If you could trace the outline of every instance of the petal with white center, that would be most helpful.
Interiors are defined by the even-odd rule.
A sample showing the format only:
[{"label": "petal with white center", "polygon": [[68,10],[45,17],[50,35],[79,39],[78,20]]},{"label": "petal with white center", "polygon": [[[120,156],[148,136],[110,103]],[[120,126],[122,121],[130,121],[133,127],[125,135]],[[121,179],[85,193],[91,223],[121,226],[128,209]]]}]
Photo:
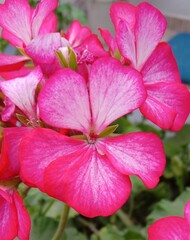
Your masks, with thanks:
[{"label": "petal with white center", "polygon": [[137,61],[137,69],[140,70],[161,39],[163,37],[166,27],[167,23],[165,18],[160,11],[148,3],[144,2],[141,2],[137,7],[136,17],[135,30],[136,47]]},{"label": "petal with white center", "polygon": [[139,107],[146,98],[146,94],[142,80],[141,75],[135,70],[129,67],[123,66],[118,60],[111,58],[103,58],[98,60],[92,65],[89,79],[90,99],[92,111],[92,119],[93,123],[92,130],[97,134],[101,133],[109,124],[118,118],[134,110]]},{"label": "petal with white center", "polygon": [[36,119],[37,117],[36,109],[35,96],[35,91],[38,84],[43,78],[42,72],[41,72],[40,68],[36,68],[36,69],[24,77],[12,79],[7,81],[4,81],[0,83],[0,87],[2,91],[5,95],[7,97],[21,110],[25,113],[27,117]]},{"label": "petal with white center", "polygon": [[65,202],[81,214],[87,217],[108,216],[116,212],[125,203],[129,196],[131,189],[131,183],[128,177],[120,173],[114,168],[105,155],[101,155],[97,152],[96,147],[92,144],[79,151],[65,157],[61,157],[56,161],[51,163],[45,171],[45,192],[54,197]]},{"label": "petal with white center", "polygon": [[20,174],[22,180],[30,186],[39,187],[42,191],[44,188],[44,172],[48,165],[53,161],[54,161],[61,156],[67,155],[80,149],[84,147],[85,142],[81,140],[76,139],[64,136],[54,131],[49,129],[38,128],[31,131],[26,137],[22,139],[19,150],[19,156],[21,169]]},{"label": "petal with white center", "polygon": [[124,135],[114,137],[106,138],[98,142],[100,149],[105,153],[112,163],[115,168],[123,174],[131,175],[135,175],[139,177],[144,183],[148,188],[154,188],[157,184],[161,175],[163,174],[165,166],[165,158],[164,149],[161,141],[155,134],[151,133],[140,132],[138,133],[131,133]]},{"label": "petal with white center", "polygon": [[65,69],[58,71],[53,75],[49,79],[45,86],[42,89],[39,96],[39,101],[40,115],[43,120],[49,124],[56,127],[62,128],[66,128],[78,130],[87,135],[90,131],[91,116],[89,104],[88,91],[85,80],[82,76],[75,72],[70,69]]},{"label": "petal with white center", "polygon": [[[7,39],[8,41],[10,36],[10,42],[11,40],[11,36],[13,36],[15,45],[17,43],[19,44],[15,46],[23,47],[22,46],[23,44],[26,45],[30,42],[31,38],[31,9],[29,4],[27,0],[6,0],[4,4],[0,4],[0,26],[4,29],[9,33],[11,34],[5,35],[9,37]],[[17,42],[15,41],[17,38]]]},{"label": "petal with white center", "polygon": [[163,129],[169,129],[173,131],[177,131],[181,129],[185,123],[190,111],[190,104],[189,106],[190,98],[190,94],[188,88],[184,85],[180,83],[159,83],[146,86],[147,92],[147,98],[140,108],[141,113],[148,119]]}]

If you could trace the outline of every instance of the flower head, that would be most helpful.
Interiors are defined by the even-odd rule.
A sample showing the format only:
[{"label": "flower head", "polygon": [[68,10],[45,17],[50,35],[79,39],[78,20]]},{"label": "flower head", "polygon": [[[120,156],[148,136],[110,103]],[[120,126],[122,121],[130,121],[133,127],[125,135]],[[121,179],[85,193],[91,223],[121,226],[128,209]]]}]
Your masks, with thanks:
[{"label": "flower head", "polygon": [[141,113],[148,119],[163,129],[170,129],[173,131],[177,131],[181,129],[185,122],[189,114],[190,109],[189,104],[190,98],[190,94],[186,86],[181,83],[179,72],[176,62],[170,47],[167,43],[160,43],[166,28],[166,20],[159,10],[149,4],[150,3],[142,2],[136,7],[128,3],[122,3],[118,2],[112,4],[110,11],[110,15],[116,31],[116,36],[114,39],[107,30],[101,30],[102,35],[108,45],[112,56],[119,58],[122,63],[129,65],[141,72],[147,93],[147,98],[140,107]]},{"label": "flower head", "polygon": [[69,128],[80,132],[84,135],[76,138],[72,137],[64,136],[52,130],[46,129],[36,129],[32,131],[22,140],[20,147],[21,177],[25,183],[39,188],[54,197],[67,203],[83,215],[90,217],[94,217],[100,215],[106,216],[112,214],[124,204],[130,194],[131,186],[129,175],[136,175],[141,178],[147,187],[152,188],[156,186],[164,169],[165,161],[163,147],[159,138],[151,133],[133,133],[120,136],[107,137],[104,131],[108,125],[118,118],[136,109],[144,100],[146,96],[140,74],[131,68],[122,66],[119,61],[111,58],[102,58],[93,63],[91,68],[88,85],[83,77],[70,69],[66,69],[59,71],[52,75],[41,91],[38,99],[40,111],[40,116],[45,122],[54,127],[59,128]]}]

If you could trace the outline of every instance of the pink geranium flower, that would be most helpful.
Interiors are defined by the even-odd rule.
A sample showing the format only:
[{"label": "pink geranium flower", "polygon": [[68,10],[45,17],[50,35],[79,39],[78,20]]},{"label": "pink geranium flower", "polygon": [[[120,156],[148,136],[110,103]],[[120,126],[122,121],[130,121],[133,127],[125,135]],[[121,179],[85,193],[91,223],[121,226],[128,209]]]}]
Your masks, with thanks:
[{"label": "pink geranium flower", "polygon": [[[7,39],[14,47],[24,48],[30,43],[32,39],[40,35],[43,35],[48,33],[55,32],[58,24],[57,18],[53,11],[58,5],[58,0],[43,0],[38,3],[35,9],[32,9],[29,4],[28,0],[5,0],[5,4],[0,4],[0,27],[2,27],[2,38]],[[28,56],[11,56],[4,54],[0,54],[0,75],[5,79],[10,79],[15,77],[14,71],[19,69],[24,66],[26,62],[32,59]],[[23,76],[29,69],[25,68],[20,70]]]},{"label": "pink geranium flower", "polygon": [[48,129],[39,128],[32,131],[23,139],[20,145],[21,179],[30,186],[38,187],[49,195],[65,202],[82,214],[88,217],[103,216],[107,216],[112,214],[122,206],[128,198],[131,190],[131,183],[128,175],[138,175],[148,188],[152,188],[156,186],[163,171],[165,166],[165,159],[163,147],[159,138],[155,135],[151,133],[133,133],[117,136],[108,137],[106,133],[108,125],[115,120],[139,107],[144,100],[146,96],[140,74],[131,68],[122,66],[116,59],[108,58],[102,58],[93,63],[91,69],[87,88],[85,79],[77,73],[69,69],[61,70],[52,75],[41,91],[38,99],[41,118],[50,125],[57,128],[68,128],[85,134],[76,138],[64,136],[52,130]]},{"label": "pink geranium flower", "polygon": [[[44,73],[49,76],[57,70],[62,68],[57,56],[56,56],[55,52],[59,52],[64,60],[64,67],[68,67],[72,68],[71,64],[78,65],[93,63],[98,57],[108,56],[107,52],[104,50],[102,45],[100,41],[97,36],[98,35],[93,34],[89,28],[81,25],[76,19],[70,26],[67,33],[62,35],[59,33],[52,33],[44,35],[39,36],[34,39],[29,43],[25,49],[26,54],[31,57],[35,65],[40,65]],[[76,59],[70,59],[71,51],[75,58]]]},{"label": "pink geranium flower", "polygon": [[57,19],[53,11],[58,5],[58,0],[43,0],[38,3],[35,9],[32,9],[29,4],[28,0],[5,0],[5,4],[0,4],[0,25],[2,28],[2,37],[10,42],[13,46],[22,48],[26,46],[31,40],[39,35],[48,33],[56,31],[57,25]]},{"label": "pink geranium flower", "polygon": [[31,224],[29,215],[23,204],[22,198],[18,195],[17,191],[12,189],[9,187],[7,187],[0,185],[0,239],[5,240],[12,240],[16,238],[17,237],[21,240],[29,240],[29,239]]},{"label": "pink geranium flower", "polygon": [[163,218],[160,219],[153,223],[148,229],[148,240],[175,240],[189,240],[190,238],[190,201],[185,205],[184,217],[175,216],[171,216]]},{"label": "pink geranium flower", "polygon": [[116,35],[115,39],[107,30],[101,30],[102,35],[109,47],[109,50],[112,56],[120,59],[123,64],[131,65],[136,69],[141,72],[147,93],[146,101],[141,105],[140,110],[145,117],[164,129],[170,129],[173,131],[179,131],[184,124],[189,114],[190,108],[189,106],[190,96],[188,89],[181,82],[176,62],[172,53],[171,49],[167,43],[160,43],[166,28],[166,21],[163,15],[155,8],[149,4],[144,2],[135,7],[128,3],[117,2],[117,3],[112,4],[110,11],[111,18],[116,30]]}]

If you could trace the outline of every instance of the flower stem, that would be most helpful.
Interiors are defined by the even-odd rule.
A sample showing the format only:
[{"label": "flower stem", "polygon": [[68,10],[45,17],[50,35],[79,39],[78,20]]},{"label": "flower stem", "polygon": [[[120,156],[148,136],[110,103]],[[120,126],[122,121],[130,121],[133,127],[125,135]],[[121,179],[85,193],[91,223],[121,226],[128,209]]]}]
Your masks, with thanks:
[{"label": "flower stem", "polygon": [[63,234],[67,221],[69,213],[70,207],[66,204],[64,204],[63,212],[62,213],[58,227],[52,239],[53,240],[61,240],[61,238]]}]

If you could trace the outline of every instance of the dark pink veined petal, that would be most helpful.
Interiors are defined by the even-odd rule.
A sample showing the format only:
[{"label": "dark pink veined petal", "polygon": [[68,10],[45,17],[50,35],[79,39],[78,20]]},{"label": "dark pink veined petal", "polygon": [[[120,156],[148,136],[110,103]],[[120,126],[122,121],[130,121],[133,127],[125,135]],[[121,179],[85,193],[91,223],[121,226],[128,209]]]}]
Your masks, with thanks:
[{"label": "dark pink veined petal", "polygon": [[39,187],[42,191],[44,187],[44,172],[47,167],[51,162],[56,160],[58,157],[62,156],[67,155],[80,149],[84,147],[84,141],[64,136],[52,130],[48,129],[39,128],[31,131],[21,142],[19,150],[19,156],[21,168],[20,175],[22,180],[30,186]]},{"label": "dark pink veined petal", "polygon": [[144,2],[141,2],[137,7],[136,17],[135,32],[136,45],[137,63],[137,69],[140,70],[159,42],[163,36],[164,33],[166,28],[167,23],[165,18],[160,11],[148,3]]},{"label": "dark pink veined petal", "polygon": [[119,49],[122,56],[127,59],[130,60],[132,66],[136,67],[137,61],[136,56],[136,52],[135,37],[133,32],[126,21],[121,20],[118,25],[117,29],[116,30],[116,38],[118,46]]},{"label": "dark pink veined petal", "polygon": [[170,46],[166,43],[159,43],[158,45],[153,52],[144,65],[141,71],[143,78],[144,84],[148,85],[163,82],[170,83],[174,82],[175,83],[180,83],[181,81],[180,76],[175,58],[173,54]]},{"label": "dark pink veined petal", "polygon": [[[2,181],[8,180],[19,175],[20,166],[19,161],[18,151],[19,149],[19,145],[22,139],[25,135],[31,131],[31,128],[23,127],[14,127],[10,128],[4,128],[3,135],[4,136],[3,140],[1,157],[0,166],[0,180],[4,180]],[[6,167],[2,167],[2,162],[6,162]]]},{"label": "dark pink veined petal", "polygon": [[56,9],[58,5],[58,0],[41,0],[38,4],[34,11],[32,15],[32,34],[33,38],[37,37],[39,33],[39,32],[44,25],[43,24],[46,19],[48,16],[48,15],[52,13],[52,11]]},{"label": "dark pink veined petal", "polygon": [[29,240],[30,238],[30,232],[31,224],[30,217],[25,207],[24,206],[22,198],[21,198],[17,192],[18,191],[14,191],[13,196],[14,202],[16,207],[18,220],[18,238],[21,240]]},{"label": "dark pink veined petal", "polygon": [[40,29],[39,34],[40,35],[50,33],[56,32],[56,31],[58,24],[58,20],[56,14],[52,12],[52,13],[49,14],[44,21]]},{"label": "dark pink veined petal", "polygon": [[[15,46],[23,47],[22,46],[20,40],[25,44],[25,45],[29,43],[31,39],[31,9],[29,4],[27,0],[6,0],[4,4],[0,4],[0,26],[7,31],[9,31],[3,36],[7,36],[9,37],[13,36],[15,44],[20,44]],[[16,39],[18,39],[18,42],[15,42]],[[11,42],[11,37],[10,40]]]},{"label": "dark pink veined petal", "polygon": [[118,118],[134,110],[140,106],[146,97],[144,86],[142,82],[141,75],[136,71],[129,67],[123,66],[118,60],[111,58],[103,58],[98,60],[93,64],[91,68],[89,84],[90,92],[90,97],[92,112],[93,131],[98,134],[106,127],[112,122]]},{"label": "dark pink veined petal", "polygon": [[138,133],[132,133],[114,137],[104,139],[98,142],[100,150],[104,152],[110,160],[115,168],[123,174],[131,175],[135,175],[139,177],[144,183],[148,188],[154,188],[159,181],[159,177],[163,174],[165,166],[165,158],[164,149],[161,141],[155,134],[151,133],[140,132]]},{"label": "dark pink veined petal", "polygon": [[169,129],[173,131],[177,131],[181,129],[185,123],[186,120],[189,114],[190,108],[189,101],[190,103],[190,95],[189,91],[185,85],[179,83],[173,84],[175,83],[159,83],[161,84],[146,85],[147,93],[147,98],[140,108],[141,113],[148,119],[163,129]]},{"label": "dark pink veined petal", "polygon": [[23,66],[23,68],[22,66],[19,70],[15,70],[7,72],[0,72],[0,75],[4,80],[8,80],[20,77],[23,77],[27,75],[32,71],[34,70],[30,68],[28,68]]},{"label": "dark pink veined petal", "polygon": [[25,62],[29,60],[29,58],[25,56],[13,56],[2,54],[0,54],[0,72],[4,72],[16,70],[20,69],[23,65],[24,67]]},{"label": "dark pink veined petal", "polygon": [[0,187],[0,239],[12,240],[16,238],[17,237],[18,229],[18,224],[17,213],[16,208],[11,195],[9,194],[7,190],[6,190],[2,187]]},{"label": "dark pink veined petal", "polygon": [[4,81],[0,83],[0,87],[2,91],[5,95],[7,97],[21,110],[25,113],[27,117],[36,119],[38,117],[37,114],[35,99],[35,91],[38,84],[42,79],[43,75],[39,67],[24,77],[12,79],[13,80]]},{"label": "dark pink veined petal", "polygon": [[85,27],[87,26],[82,26],[78,20],[74,20],[71,24],[69,28],[67,33],[65,34],[65,38],[68,40],[72,47],[73,48],[75,48],[81,45],[86,38],[89,37],[92,33],[90,29],[91,28]]},{"label": "dark pink veined petal", "polygon": [[84,134],[88,134],[90,131],[91,116],[90,111],[88,95],[88,92],[85,79],[80,75],[70,69],[66,69],[55,72],[55,74],[51,76],[46,84],[42,89],[40,93],[38,103],[39,103],[40,115],[43,120],[49,124],[56,127],[62,128],[66,128],[78,130],[84,133]]},{"label": "dark pink veined petal", "polygon": [[6,97],[4,103],[5,106],[1,113],[1,117],[4,122],[9,121],[13,114],[14,114],[15,108],[15,104],[13,103],[12,102],[9,98]]},{"label": "dark pink veined petal", "polygon": [[190,201],[188,201],[185,207],[185,211],[184,212],[185,218],[189,225],[190,225]]},{"label": "dark pink veined petal", "polygon": [[171,217],[166,217],[158,220],[151,225],[148,229],[148,240],[189,240],[190,238],[190,225],[188,225],[184,218],[175,216]]},{"label": "dark pink veined petal", "polygon": [[135,23],[135,19],[136,7],[131,4],[127,3],[120,2],[116,2],[111,5],[110,12],[110,16],[114,25],[116,30],[117,30],[118,24],[120,20],[124,20],[125,21],[129,24],[130,28],[133,28]]},{"label": "dark pink veined petal", "polygon": [[37,37],[30,42],[25,49],[25,51],[32,59],[36,65],[40,65],[40,66],[45,74],[50,74],[54,72],[59,67],[60,69],[60,66],[57,58],[55,54],[55,50],[57,50],[62,47],[63,43],[62,44],[62,39],[60,33],[48,33],[50,34],[41,35]]},{"label": "dark pink veined petal", "polygon": [[54,60],[55,56],[55,55],[54,51],[60,49],[58,48],[62,47],[62,42],[60,33],[48,33],[50,34],[41,35],[32,40],[25,49],[25,52],[35,61],[41,63],[50,63]]},{"label": "dark pink veined petal", "polygon": [[107,29],[103,29],[99,28],[100,33],[104,41],[109,48],[109,51],[111,51],[111,53],[114,53],[117,48],[117,44],[115,39]]},{"label": "dark pink veined petal", "polygon": [[8,41],[9,41],[10,44],[16,47],[21,47],[21,48],[25,46],[26,44],[23,43],[23,40],[22,40],[14,35],[15,34],[10,33],[10,32],[3,28],[1,34],[2,38]]},{"label": "dark pink veined petal", "polygon": [[103,216],[107,216],[112,214],[118,210],[125,203],[129,196],[131,189],[131,183],[128,177],[120,173],[114,168],[105,155],[101,155],[97,152],[96,147],[92,144],[66,157],[61,157],[56,161],[51,163],[45,171],[45,192],[54,197],[65,202],[81,214],[87,217]]}]

